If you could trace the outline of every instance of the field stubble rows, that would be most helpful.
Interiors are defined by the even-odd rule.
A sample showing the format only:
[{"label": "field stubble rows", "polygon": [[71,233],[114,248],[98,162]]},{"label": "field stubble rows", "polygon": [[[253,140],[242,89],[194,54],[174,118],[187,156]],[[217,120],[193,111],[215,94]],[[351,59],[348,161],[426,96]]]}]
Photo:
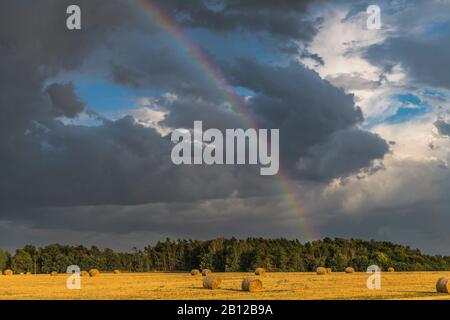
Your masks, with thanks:
[{"label": "field stubble rows", "polygon": [[267,273],[260,278],[263,282],[263,290],[256,292],[242,292],[241,285],[243,278],[254,275],[250,273],[214,273],[223,279],[221,288],[216,290],[210,290],[202,288],[202,276],[192,276],[187,273],[131,273],[113,274],[103,273],[98,277],[82,277],[81,284],[81,290],[68,290],[65,285],[68,275],[62,274],[57,276],[43,275],[28,275],[0,276],[0,299],[180,299],[185,300],[196,299],[450,299],[450,295],[437,293],[435,286],[438,278],[450,276],[450,272],[408,272],[382,273],[381,290],[369,290],[366,286],[368,274],[364,273],[347,274],[343,273],[333,273],[325,275],[317,275],[313,273],[281,273]]}]

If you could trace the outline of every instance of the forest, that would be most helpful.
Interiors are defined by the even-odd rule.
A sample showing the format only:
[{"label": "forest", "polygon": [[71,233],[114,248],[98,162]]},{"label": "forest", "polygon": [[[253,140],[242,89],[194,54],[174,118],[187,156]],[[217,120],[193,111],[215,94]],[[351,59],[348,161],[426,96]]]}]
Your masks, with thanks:
[{"label": "forest", "polygon": [[313,271],[319,266],[329,267],[336,271],[342,271],[348,266],[352,266],[358,271],[365,271],[369,265],[376,264],[384,270],[392,266],[398,271],[417,271],[450,270],[450,256],[434,256],[422,254],[420,250],[388,242],[334,238],[302,243],[298,240],[251,238],[243,240],[232,238],[218,238],[210,240],[175,240],[167,239],[141,249],[134,248],[129,252],[116,252],[111,249],[105,248],[53,244],[38,248],[32,245],[27,245],[12,254],[4,250],[0,250],[0,271],[9,268],[16,273],[29,272],[36,273],[65,272],[69,265],[77,265],[83,270],[94,268],[104,271],[121,270],[125,272],[146,272],[155,271],[176,272],[188,271],[194,268],[209,268],[216,272],[251,271],[258,267],[265,267],[268,271],[299,272]]}]

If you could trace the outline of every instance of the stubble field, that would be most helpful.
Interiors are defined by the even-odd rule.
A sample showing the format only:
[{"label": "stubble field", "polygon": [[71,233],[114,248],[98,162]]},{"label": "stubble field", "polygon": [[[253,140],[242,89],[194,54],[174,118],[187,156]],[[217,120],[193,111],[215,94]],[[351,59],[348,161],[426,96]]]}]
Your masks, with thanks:
[{"label": "stubble field", "polygon": [[63,274],[57,276],[43,275],[26,275],[0,276],[0,299],[188,299],[340,299],[450,299],[450,295],[436,293],[435,285],[438,278],[443,277],[450,277],[450,272],[398,272],[394,273],[381,273],[381,290],[368,290],[366,284],[368,274],[364,273],[347,274],[343,273],[333,273],[325,275],[317,275],[313,273],[267,273],[261,278],[264,286],[263,290],[256,292],[242,292],[241,287],[242,278],[254,275],[250,273],[213,273],[223,279],[221,289],[210,290],[202,288],[202,276],[192,276],[187,273],[133,273],[111,274],[102,273],[99,277],[81,277],[81,290],[68,290],[66,286],[67,275]]}]

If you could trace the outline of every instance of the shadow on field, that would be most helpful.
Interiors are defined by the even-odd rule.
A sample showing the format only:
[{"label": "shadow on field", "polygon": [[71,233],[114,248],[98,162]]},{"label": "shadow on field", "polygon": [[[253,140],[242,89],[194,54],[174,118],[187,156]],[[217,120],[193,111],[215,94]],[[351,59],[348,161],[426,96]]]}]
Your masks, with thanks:
[{"label": "shadow on field", "polygon": [[413,292],[409,291],[399,291],[397,292],[409,293],[403,297],[405,298],[412,297],[423,297],[440,296],[448,296],[448,294],[436,293],[438,292],[422,291]]},{"label": "shadow on field", "polygon": [[243,290],[231,288],[226,288],[228,289],[219,289],[225,291],[240,292],[244,292]]},{"label": "shadow on field", "polygon": [[[184,287],[192,290],[212,291],[222,291],[237,292],[249,294],[254,293],[255,292],[248,292],[241,290],[243,289],[229,288],[221,288],[213,290],[202,288],[204,287]],[[263,289],[257,292],[281,293],[286,292],[292,292],[289,290],[284,290],[282,289],[272,290]]]}]

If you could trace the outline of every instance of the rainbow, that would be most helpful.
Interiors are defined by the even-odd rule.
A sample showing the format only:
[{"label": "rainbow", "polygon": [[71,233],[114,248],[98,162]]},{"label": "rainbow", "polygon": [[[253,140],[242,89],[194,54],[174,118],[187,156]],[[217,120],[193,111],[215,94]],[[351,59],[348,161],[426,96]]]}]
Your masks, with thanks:
[{"label": "rainbow", "polygon": [[[213,65],[210,60],[200,47],[194,43],[178,25],[175,20],[168,15],[152,0],[138,0],[136,4],[151,18],[152,22],[168,34],[182,49],[186,50],[192,60],[196,62],[202,71],[217,88],[221,94],[230,105],[233,111],[240,115],[244,123],[250,127],[257,128],[257,124],[252,115],[246,108],[241,97],[231,91],[231,87],[226,81],[220,69]],[[309,226],[306,221],[304,215],[305,210],[299,197],[297,187],[293,180],[292,181],[284,169],[280,167],[276,180],[280,190],[289,204],[293,213],[298,217],[303,234],[308,241],[317,239],[313,230]]]}]

